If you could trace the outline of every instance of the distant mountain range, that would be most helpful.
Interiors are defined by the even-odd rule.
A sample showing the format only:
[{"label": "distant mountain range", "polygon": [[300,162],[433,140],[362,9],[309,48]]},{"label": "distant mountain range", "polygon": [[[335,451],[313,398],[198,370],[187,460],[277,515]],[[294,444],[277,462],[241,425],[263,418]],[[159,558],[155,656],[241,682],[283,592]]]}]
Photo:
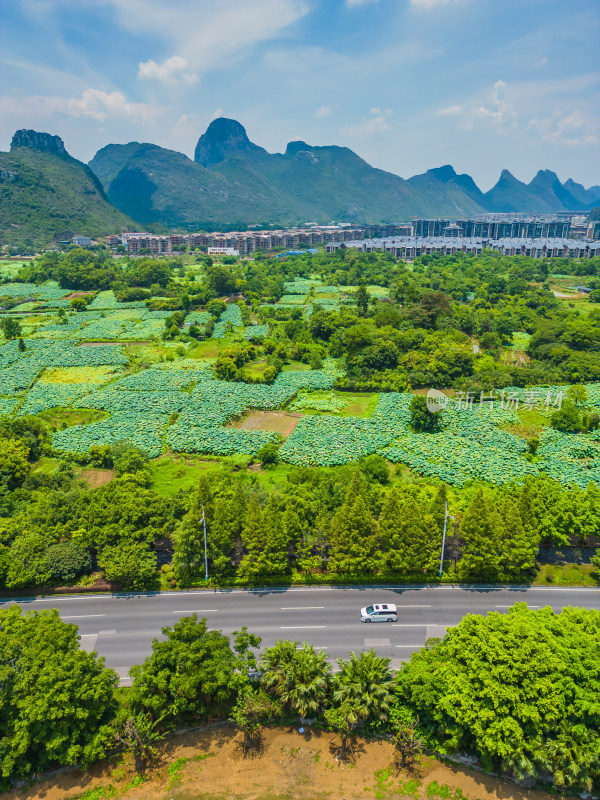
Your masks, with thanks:
[{"label": "distant mountain range", "polygon": [[408,179],[372,167],[347,147],[312,146],[302,141],[289,142],[284,154],[272,154],[250,141],[242,124],[222,117],[213,121],[197,143],[193,160],[181,153],[147,143],[110,144],[98,151],[87,167],[68,155],[60,138],[32,131],[17,131],[9,153],[0,153],[0,236],[18,236],[62,238],[73,232],[97,235],[138,225],[195,229],[268,224],[291,225],[311,220],[322,224],[332,220],[361,223],[409,221],[413,216],[455,218],[488,211],[545,213],[589,210],[600,202],[600,185],[586,189],[569,178],[563,185],[553,171],[539,171],[529,184],[521,182],[505,169],[493,189],[483,194],[469,175],[456,173],[449,164]]},{"label": "distant mountain range", "polygon": [[13,136],[10,152],[0,152],[0,243],[18,244],[28,247],[69,239],[76,234],[98,236],[113,231],[136,228],[137,223],[108,202],[101,183],[89,167],[69,155],[60,137],[34,131],[20,130]]}]

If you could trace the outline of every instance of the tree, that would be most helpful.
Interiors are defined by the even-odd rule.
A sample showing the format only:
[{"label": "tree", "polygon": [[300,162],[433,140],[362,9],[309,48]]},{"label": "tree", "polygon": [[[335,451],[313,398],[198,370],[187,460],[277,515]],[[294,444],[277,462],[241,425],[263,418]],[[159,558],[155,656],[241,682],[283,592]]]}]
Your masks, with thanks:
[{"label": "tree", "polygon": [[435,745],[447,752],[468,752],[476,754],[485,769],[506,772],[514,778],[541,777],[550,773],[557,784],[581,791],[600,778],[597,696],[600,690],[600,679],[596,667],[600,636],[600,612],[569,607],[556,614],[550,607],[533,611],[524,603],[518,603],[506,613],[491,612],[486,616],[468,615],[435,646],[418,651],[398,674],[397,707],[418,716],[422,728],[433,733]]},{"label": "tree", "polygon": [[184,722],[195,723],[206,720],[210,715],[228,708],[236,687],[235,670],[236,661],[227,636],[218,631],[208,631],[206,621],[195,614],[178,621],[173,627],[162,628],[163,640],[154,639],[152,646],[152,654],[140,665],[134,666],[130,672],[133,682],[130,692],[130,704],[134,712],[142,711],[151,715],[153,721],[164,717],[167,723],[179,719]]},{"label": "tree", "polygon": [[339,750],[339,757],[341,761],[345,761],[348,755],[349,743],[351,737],[355,730],[362,722],[362,718],[361,714],[364,708],[359,704],[347,700],[324,711],[324,718],[326,723],[340,735],[341,743]]},{"label": "tree", "polygon": [[377,482],[384,485],[389,482],[389,469],[388,464],[383,456],[376,454],[372,454],[361,459],[360,466],[361,470],[368,480]]},{"label": "tree", "polygon": [[21,588],[47,585],[52,578],[46,558],[46,551],[47,543],[43,536],[37,533],[29,532],[23,532],[13,542],[10,549],[10,558],[6,578],[6,584],[8,588]]},{"label": "tree", "polygon": [[114,736],[115,742],[119,748],[131,754],[134,760],[134,765],[136,772],[143,774],[148,766],[156,761],[158,754],[154,743],[163,739],[164,735],[158,728],[160,720],[153,720],[149,714],[139,713],[134,715],[127,715],[117,724]]},{"label": "tree", "polygon": [[0,611],[0,728],[2,732],[2,746],[0,750],[1,786],[9,789],[10,779],[20,778],[25,779],[50,768],[91,762],[104,754],[108,740],[107,727],[116,713],[112,694],[118,683],[118,675],[104,667],[104,660],[81,650],[76,626],[62,622],[56,610],[23,613],[17,605]]},{"label": "tree", "polygon": [[104,570],[106,579],[111,582],[116,581],[125,589],[140,590],[146,588],[155,576],[157,568],[156,556],[144,542],[125,541],[117,545],[105,547],[100,554],[99,563]]},{"label": "tree", "polygon": [[419,735],[417,731],[417,721],[413,720],[399,725],[394,735],[395,757],[399,768],[411,771],[415,770],[415,766],[419,761],[423,751],[424,741]]},{"label": "tree", "polygon": [[28,462],[29,450],[21,440],[17,439],[7,439],[0,436],[0,487],[5,487],[10,491],[22,485],[30,470],[30,466]]},{"label": "tree", "polygon": [[266,650],[263,654],[261,662],[261,682],[264,687],[275,695],[287,709],[298,714],[301,719],[317,715],[327,702],[331,679],[331,668],[323,651],[318,651],[305,641],[300,648],[296,642],[283,642],[279,640],[275,646]]},{"label": "tree", "polygon": [[352,651],[348,659],[337,659],[340,670],[334,677],[333,694],[333,704],[339,707],[348,702],[357,710],[359,718],[364,722],[382,720],[386,720],[392,703],[395,684],[395,678],[389,667],[390,659],[378,656],[372,649],[359,655]]},{"label": "tree", "polygon": [[186,586],[204,573],[204,522],[206,521],[207,529],[211,529],[214,516],[214,499],[210,484],[205,475],[200,480],[189,511],[175,530],[173,537],[173,565],[181,583]]},{"label": "tree", "polygon": [[369,295],[367,289],[365,285],[361,283],[358,287],[355,293],[355,298],[356,304],[362,316],[366,316],[367,315],[369,300]]},{"label": "tree", "polygon": [[72,541],[66,541],[49,546],[45,552],[45,558],[51,582],[66,586],[73,584],[81,575],[91,573],[92,563],[90,553]]},{"label": "tree", "polygon": [[588,397],[587,388],[582,384],[572,384],[567,390],[567,397],[578,407],[586,404]]},{"label": "tree", "polygon": [[339,508],[334,517],[331,526],[330,535],[331,551],[329,563],[329,568],[333,571],[351,574],[358,574],[371,572],[375,565],[374,552],[373,519],[367,503],[361,493],[356,494],[352,484],[343,505]]},{"label": "tree", "polygon": [[258,497],[255,493],[251,498],[248,507],[242,535],[242,540],[247,552],[240,563],[238,574],[246,579],[253,580],[262,576],[282,575],[288,571],[288,562],[287,545],[278,498],[274,495],[271,496],[263,514]]},{"label": "tree", "polygon": [[2,330],[6,339],[9,340],[18,339],[21,335],[21,326],[19,320],[13,317],[5,317],[0,320],[0,327]]},{"label": "tree", "polygon": [[87,303],[86,299],[82,297],[74,298],[70,301],[70,306],[74,311],[79,312],[84,311],[87,307]]},{"label": "tree", "polygon": [[274,443],[270,442],[263,445],[257,452],[257,458],[260,462],[263,468],[276,465],[279,459],[279,452],[277,447]]},{"label": "tree", "polygon": [[560,431],[568,433],[577,433],[581,431],[582,427],[582,421],[581,414],[574,402],[569,399],[563,402],[561,407],[551,415],[551,426]]},{"label": "tree", "polygon": [[539,544],[539,534],[526,530],[522,522],[517,504],[510,498],[505,498],[500,514],[504,526],[499,563],[499,572],[502,580],[510,582],[519,582],[534,573]]},{"label": "tree", "polygon": [[247,686],[239,694],[230,718],[243,733],[242,749],[245,757],[251,749],[261,750],[262,745],[262,729],[264,725],[280,715],[280,709],[277,703],[264,691]]},{"label": "tree", "polygon": [[393,572],[402,572],[406,574],[433,574],[438,566],[441,549],[441,528],[437,527],[435,517],[431,515],[423,517],[419,505],[411,495],[401,498],[395,488],[385,496],[379,520],[379,550],[383,568]]},{"label": "tree", "polygon": [[460,532],[464,542],[463,555],[459,565],[461,575],[466,579],[484,580],[490,582],[494,582],[498,579],[500,567],[502,528],[502,521],[490,498],[485,496],[480,488],[462,516]]},{"label": "tree", "polygon": [[432,432],[438,430],[441,424],[442,418],[442,412],[440,411],[433,413],[428,410],[426,397],[419,395],[414,395],[411,400],[409,405],[410,417],[410,424],[415,432]]}]

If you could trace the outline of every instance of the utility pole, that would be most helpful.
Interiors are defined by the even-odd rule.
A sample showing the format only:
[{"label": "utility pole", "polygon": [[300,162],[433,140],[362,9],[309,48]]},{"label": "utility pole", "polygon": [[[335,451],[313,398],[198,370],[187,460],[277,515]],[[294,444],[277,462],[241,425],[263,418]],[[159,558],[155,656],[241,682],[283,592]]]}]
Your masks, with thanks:
[{"label": "utility pole", "polygon": [[203,516],[202,519],[203,523],[204,539],[204,550],[205,572],[205,579],[207,583],[209,579],[208,565],[207,542],[206,520],[205,515],[205,511],[202,503],[202,512]]},{"label": "utility pole", "polygon": [[448,514],[448,509],[447,500],[445,500],[445,513],[443,533],[443,537],[440,563],[439,576],[441,579],[443,572],[444,554],[447,526],[447,522],[448,518],[455,520],[455,518]]}]

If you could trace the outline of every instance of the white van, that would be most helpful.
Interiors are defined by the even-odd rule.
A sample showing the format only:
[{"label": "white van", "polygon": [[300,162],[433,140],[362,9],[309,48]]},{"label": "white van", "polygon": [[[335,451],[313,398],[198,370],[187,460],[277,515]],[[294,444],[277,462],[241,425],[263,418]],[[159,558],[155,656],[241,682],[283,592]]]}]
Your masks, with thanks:
[{"label": "white van", "polygon": [[362,622],[397,622],[398,617],[396,605],[392,604],[373,604],[361,609],[361,615],[360,617]]}]

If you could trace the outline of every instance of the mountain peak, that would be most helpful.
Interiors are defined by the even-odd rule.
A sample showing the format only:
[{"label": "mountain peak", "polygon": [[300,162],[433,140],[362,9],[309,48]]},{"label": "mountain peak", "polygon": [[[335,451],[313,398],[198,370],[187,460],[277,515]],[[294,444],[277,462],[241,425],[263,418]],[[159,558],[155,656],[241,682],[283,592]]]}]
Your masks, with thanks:
[{"label": "mountain peak", "polygon": [[311,146],[305,142],[301,140],[293,141],[288,143],[286,148],[285,155],[290,156],[294,156],[299,152],[312,150]]},{"label": "mountain peak", "polygon": [[244,126],[236,120],[221,117],[212,121],[203,135],[199,138],[193,160],[205,167],[209,167],[222,162],[230,156],[237,154],[245,154],[250,152],[259,153],[266,153],[264,149],[254,144],[249,140]]},{"label": "mountain peak", "polygon": [[454,169],[451,165],[447,164],[437,168],[433,168],[427,171],[426,175],[427,174],[439,181],[445,183],[451,180],[456,177],[456,173]]},{"label": "mountain peak", "polygon": [[20,147],[25,147],[40,152],[49,153],[61,156],[68,156],[63,140],[58,136],[43,132],[38,132],[33,130],[21,129],[16,131],[12,139],[10,149],[13,150]]},{"label": "mountain peak", "polygon": [[540,168],[530,183],[530,185],[545,184],[551,184],[560,183],[558,177],[554,171],[546,169],[547,170],[541,170]]}]

